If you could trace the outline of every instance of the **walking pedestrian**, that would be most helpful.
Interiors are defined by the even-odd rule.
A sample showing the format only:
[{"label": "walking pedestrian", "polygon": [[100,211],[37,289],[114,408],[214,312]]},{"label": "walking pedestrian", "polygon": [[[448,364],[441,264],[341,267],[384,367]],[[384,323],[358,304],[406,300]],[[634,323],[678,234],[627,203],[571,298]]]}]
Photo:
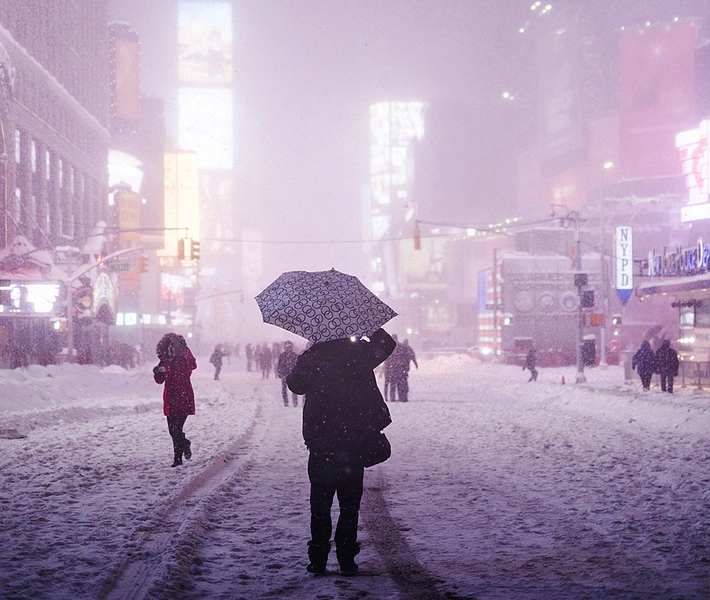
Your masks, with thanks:
[{"label": "walking pedestrian", "polygon": [[643,389],[649,390],[652,376],[655,370],[655,355],[648,341],[644,340],[639,348],[632,358],[632,369],[636,369],[641,379]]},{"label": "walking pedestrian", "polygon": [[679,361],[677,351],[671,347],[669,339],[663,339],[661,345],[655,355],[655,367],[660,376],[661,390],[673,394],[673,387],[674,377],[678,376],[679,370]]},{"label": "walking pedestrian", "polygon": [[523,370],[527,369],[530,371],[531,375],[528,382],[532,382],[537,380],[538,372],[536,369],[536,364],[537,360],[535,347],[534,346],[529,349],[523,366]]},{"label": "walking pedestrian", "polygon": [[252,367],[254,355],[253,347],[251,343],[247,343],[245,347],[245,354],[247,365],[247,371],[250,372],[252,371]]},{"label": "walking pedestrian", "polygon": [[[293,370],[296,364],[298,356],[294,351],[292,342],[288,341],[283,344],[284,351],[279,356],[277,361],[276,374],[281,380],[282,388],[282,397],[285,407],[289,406],[288,396],[287,377]],[[292,392],[292,400],[294,408],[298,406],[298,395]]]},{"label": "walking pedestrian", "polygon": [[166,333],[156,345],[156,352],[160,362],[153,370],[154,379],[157,384],[164,384],[163,397],[163,411],[167,419],[168,429],[173,442],[174,460],[171,467],[182,465],[183,456],[188,460],[192,457],[191,448],[191,442],[184,436],[183,427],[188,416],[195,414],[194,392],[190,380],[192,372],[197,368],[196,360],[189,349],[183,336],[173,333]]},{"label": "walking pedestrian", "polygon": [[268,379],[270,375],[273,364],[273,354],[271,349],[268,344],[264,344],[261,349],[260,356],[260,365],[262,374],[262,378]]},{"label": "walking pedestrian", "polygon": [[219,380],[219,375],[221,371],[223,364],[223,357],[226,354],[221,344],[218,344],[215,348],[209,360],[211,364],[215,367],[214,380]]},{"label": "walking pedestrian", "polygon": [[393,402],[394,400],[395,390],[399,402],[408,402],[409,385],[408,380],[410,369],[410,363],[414,363],[418,371],[418,365],[414,351],[409,344],[408,339],[404,339],[401,344],[397,344],[396,348],[388,360],[392,360],[392,371],[391,376],[392,380],[390,384],[391,396]]},{"label": "walking pedestrian", "polygon": [[308,572],[324,575],[331,546],[330,539],[332,530],[331,509],[334,495],[337,494],[340,511],[334,538],[337,558],[342,575],[354,575],[359,571],[354,559],[359,551],[357,532],[360,505],[363,489],[364,464],[360,455],[364,438],[371,432],[379,432],[391,422],[389,411],[377,386],[374,369],[392,353],[396,344],[388,333],[380,328],[367,340],[336,339],[317,343],[299,356],[295,368],[287,378],[288,389],[300,395],[305,394],[302,431],[305,443],[309,450],[308,473],[310,482],[311,538],[308,544]]}]

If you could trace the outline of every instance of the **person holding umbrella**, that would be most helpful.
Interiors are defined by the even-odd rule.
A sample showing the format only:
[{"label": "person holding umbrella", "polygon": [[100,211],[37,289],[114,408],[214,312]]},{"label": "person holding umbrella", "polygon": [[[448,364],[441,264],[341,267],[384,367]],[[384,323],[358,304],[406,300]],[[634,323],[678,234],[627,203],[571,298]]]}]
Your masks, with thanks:
[{"label": "person holding umbrella", "polygon": [[390,413],[377,385],[374,371],[394,350],[396,342],[381,326],[395,316],[395,312],[364,287],[356,277],[332,270],[312,273],[301,271],[285,273],[256,297],[265,322],[275,324],[308,339],[313,345],[300,355],[293,370],[286,378],[288,388],[294,393],[305,396],[303,411],[303,438],[309,450],[308,473],[310,482],[311,538],[308,544],[308,571],[317,575],[324,574],[331,545],[330,539],[332,531],[331,508],[336,493],[340,509],[334,539],[341,575],[352,576],[359,571],[354,559],[360,550],[357,538],[359,511],[363,490],[364,468],[389,457],[389,443],[385,455],[373,460],[366,458],[384,428],[391,423]]}]

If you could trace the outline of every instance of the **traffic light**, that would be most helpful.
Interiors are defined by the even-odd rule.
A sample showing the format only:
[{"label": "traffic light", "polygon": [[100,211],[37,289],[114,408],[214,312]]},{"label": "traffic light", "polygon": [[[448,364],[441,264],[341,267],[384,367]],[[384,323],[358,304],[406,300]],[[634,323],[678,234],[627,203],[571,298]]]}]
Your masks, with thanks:
[{"label": "traffic light", "polygon": [[620,315],[613,315],[612,318],[612,325],[617,326],[621,326],[622,324],[622,316]]},{"label": "traffic light", "polygon": [[191,248],[190,259],[193,260],[199,260],[200,256],[200,242],[196,240],[191,240]]},{"label": "traffic light", "polygon": [[421,235],[418,223],[416,223],[415,226],[413,233],[413,237],[414,247],[415,250],[420,250],[421,248]]},{"label": "traffic light", "polygon": [[149,260],[148,256],[142,254],[139,258],[139,272],[142,273],[146,273],[148,272],[149,264]]},{"label": "traffic light", "polygon": [[595,305],[595,294],[594,290],[583,290],[581,293],[580,304],[581,308],[593,308]]},{"label": "traffic light", "polygon": [[186,256],[185,248],[186,244],[186,240],[185,238],[182,238],[178,239],[178,259],[181,260],[185,260]]}]

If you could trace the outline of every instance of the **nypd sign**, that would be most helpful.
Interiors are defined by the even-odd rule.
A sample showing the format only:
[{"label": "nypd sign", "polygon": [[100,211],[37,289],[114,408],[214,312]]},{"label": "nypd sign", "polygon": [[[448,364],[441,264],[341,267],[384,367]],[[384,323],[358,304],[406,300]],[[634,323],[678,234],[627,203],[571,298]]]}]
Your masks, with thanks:
[{"label": "nypd sign", "polygon": [[632,230],[631,226],[617,226],[615,234],[615,277],[616,291],[622,301],[625,305],[632,293],[633,289],[633,259]]}]

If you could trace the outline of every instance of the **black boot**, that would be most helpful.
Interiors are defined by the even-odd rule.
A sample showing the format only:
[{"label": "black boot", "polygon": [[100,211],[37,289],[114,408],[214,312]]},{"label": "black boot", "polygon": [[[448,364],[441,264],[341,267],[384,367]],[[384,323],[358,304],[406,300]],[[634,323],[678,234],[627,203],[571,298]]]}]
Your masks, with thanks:
[{"label": "black boot", "polygon": [[353,576],[357,574],[359,570],[358,565],[354,562],[354,557],[359,553],[360,549],[359,544],[357,542],[343,545],[336,548],[336,555],[339,563],[341,574],[344,576]]},{"label": "black boot", "polygon": [[329,542],[322,544],[315,544],[309,540],[308,545],[308,556],[310,561],[307,567],[307,571],[314,574],[319,575],[325,574],[328,555],[331,547]]},{"label": "black boot", "polygon": [[184,457],[186,460],[190,460],[192,456],[191,447],[191,441],[185,438],[183,448],[183,453]]},{"label": "black boot", "polygon": [[182,451],[180,450],[176,450],[174,454],[174,461],[171,467],[175,467],[183,464],[182,461]]}]

